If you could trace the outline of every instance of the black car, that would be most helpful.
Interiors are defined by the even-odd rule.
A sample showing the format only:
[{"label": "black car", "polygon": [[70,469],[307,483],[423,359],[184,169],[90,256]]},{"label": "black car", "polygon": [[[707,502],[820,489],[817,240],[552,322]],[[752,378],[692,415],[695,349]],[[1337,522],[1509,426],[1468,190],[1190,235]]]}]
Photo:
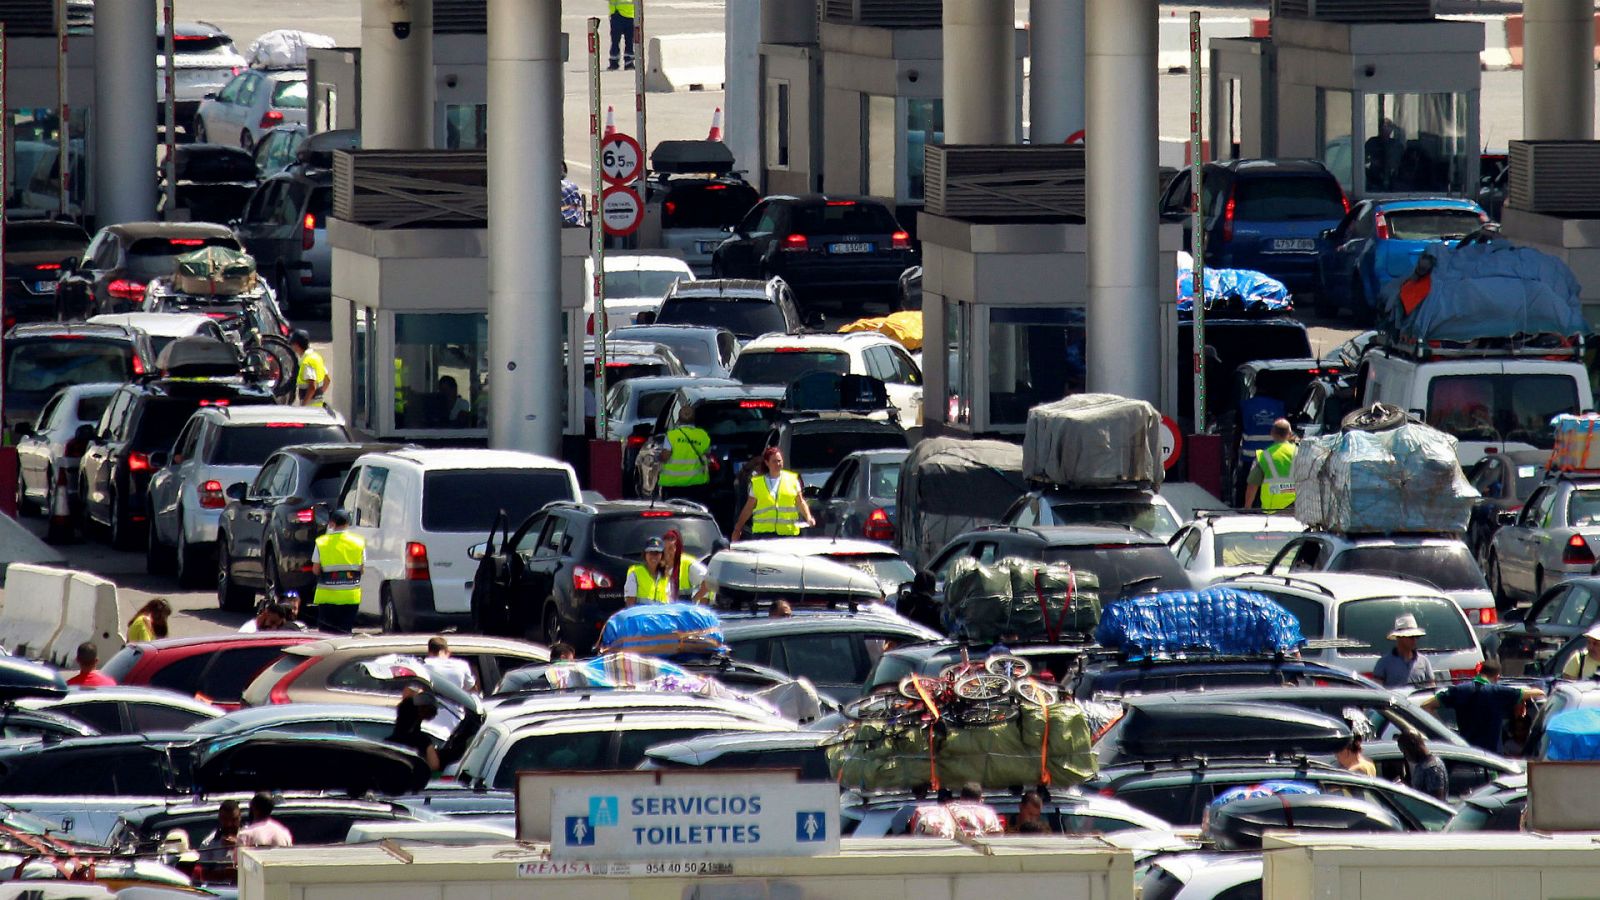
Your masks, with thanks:
[{"label": "black car", "polygon": [[1016,526],[989,526],[957,536],[938,553],[928,567],[938,580],[940,594],[947,574],[958,559],[971,558],[987,564],[1009,557],[1066,565],[1095,573],[1099,577],[1101,602],[1105,606],[1126,596],[1192,588],[1190,579],[1161,539],[1132,528],[1091,526],[1022,527]]},{"label": "black car", "polygon": [[1503,671],[1510,676],[1560,673],[1545,668],[1560,649],[1600,620],[1600,577],[1588,576],[1565,581],[1547,589],[1524,611],[1507,612],[1506,619],[1521,613],[1521,618],[1495,632],[1494,637]]},{"label": "black car", "polygon": [[79,466],[80,527],[85,534],[100,526],[108,528],[113,545],[126,550],[136,546],[148,519],[148,484],[156,469],[151,459],[153,455],[170,453],[177,436],[194,411],[208,405],[255,405],[275,402],[270,391],[231,380],[157,379],[126,384],[112,396]]},{"label": "black car", "polygon": [[594,645],[608,617],[624,606],[623,590],[628,568],[640,562],[646,541],[674,528],[684,537],[684,554],[698,560],[723,545],[723,534],[705,508],[688,502],[615,501],[596,503],[551,502],[513,529],[502,519],[492,528],[487,543],[473,547],[469,554],[480,562],[473,582],[472,611],[474,630],[488,634],[530,635],[550,645],[563,639],[581,651]]},{"label": "black car", "polygon": [[1480,496],[1473,503],[1468,526],[1467,543],[1478,560],[1486,560],[1491,540],[1500,527],[1500,514],[1518,511],[1544,477],[1550,458],[1550,452],[1538,450],[1515,450],[1486,455],[1465,474]]},{"label": "black car", "polygon": [[280,597],[291,591],[309,600],[316,583],[310,568],[315,539],[326,530],[329,511],[350,468],[360,455],[398,450],[400,445],[373,443],[290,445],[270,455],[252,483],[239,482],[224,489],[229,499],[218,523],[218,601],[222,609],[248,610],[257,592]]},{"label": "black car", "polygon": [[661,411],[637,452],[635,468],[637,494],[645,498],[655,493],[668,432],[689,420],[708,433],[712,443],[706,455],[714,462],[705,494],[708,504],[725,528],[731,528],[736,503],[742,503],[743,498],[738,492],[741,472],[762,450],[772,426],[779,418],[784,388],[713,385],[690,385],[679,388],[671,402]]},{"label": "black car", "polygon": [[[226,223],[237,219],[256,188],[257,174],[254,160],[250,154],[241,148],[217,144],[185,144],[176,146],[173,162],[175,175],[173,195],[182,218],[188,221]],[[165,215],[167,201],[166,167],[163,166],[157,212]]]},{"label": "black car", "polygon": [[290,316],[297,316],[312,306],[329,302],[331,287],[331,251],[326,240],[327,217],[332,213],[333,175],[331,167],[297,164],[261,181],[234,228],[245,248],[257,261],[258,271],[272,286],[279,303]]},{"label": "black car", "polygon": [[142,306],[147,283],[154,278],[170,276],[173,272],[176,257],[205,247],[242,248],[232,231],[224,225],[199,222],[134,222],[107,226],[99,230],[79,260],[70,261],[64,264],[56,290],[56,317],[62,320],[81,319],[96,314],[136,311]]},{"label": "black car", "polygon": [[[1274,687],[1269,697],[1277,706],[1321,713],[1350,722],[1357,733],[1369,740],[1392,740],[1400,730],[1407,729],[1418,732],[1431,743],[1466,746],[1466,742],[1440,720],[1406,697],[1374,685],[1311,685]],[[1133,701],[1149,708],[1160,706],[1187,707],[1198,704],[1259,703],[1266,696],[1258,685],[1194,692],[1181,692],[1145,695]]]},{"label": "black car", "polygon": [[1107,766],[1186,756],[1214,758],[1331,755],[1351,740],[1352,726],[1336,717],[1310,710],[1286,708],[1264,695],[1260,702],[1208,702],[1199,696],[1186,703],[1144,703],[1142,698],[1128,698],[1123,714],[1095,739],[1095,754],[1101,765]]},{"label": "black car", "polygon": [[149,337],[139,330],[119,325],[44,322],[16,326],[6,332],[3,344],[4,427],[9,430],[20,424],[32,425],[47,402],[61,389],[79,384],[124,382],[154,371],[156,358]]},{"label": "black car", "polygon": [[769,196],[750,210],[713,254],[712,266],[715,277],[756,278],[780,277],[809,303],[842,297],[898,303],[900,275],[917,261],[909,233],[899,224],[888,204],[876,199],[830,195]]},{"label": "black car", "polygon": [[186,756],[169,752],[170,746],[191,744],[194,736],[176,732],[75,737],[48,744],[29,745],[0,751],[0,791],[7,796],[27,795],[40,796],[162,796],[188,793],[191,773]]},{"label": "black car", "polygon": [[856,538],[893,543],[897,520],[897,494],[902,467],[910,451],[891,449],[854,451],[841,460],[830,475],[816,498],[809,503],[817,522],[817,531],[826,536]]},{"label": "black car", "polygon": [[[1209,386],[1207,415],[1210,421],[1237,428],[1238,393],[1227,389],[1240,365],[1259,360],[1314,358],[1306,326],[1291,316],[1235,317],[1207,317],[1204,324],[1206,341],[1206,379]],[[1175,348],[1178,359],[1178,417],[1182,426],[1193,421],[1193,322],[1185,318],[1180,320]]]},{"label": "black car", "polygon": [[5,246],[3,330],[9,330],[14,324],[54,319],[56,311],[55,293],[59,274],[66,260],[75,260],[81,257],[90,240],[86,231],[76,223],[45,219],[10,219],[4,223],[4,242]]},{"label": "black car", "polygon": [[905,431],[898,422],[848,413],[825,413],[814,415],[802,414],[780,421],[768,436],[766,446],[779,448],[784,455],[785,467],[798,473],[809,496],[816,496],[845,458],[854,452],[885,450],[909,453],[909,445]]}]

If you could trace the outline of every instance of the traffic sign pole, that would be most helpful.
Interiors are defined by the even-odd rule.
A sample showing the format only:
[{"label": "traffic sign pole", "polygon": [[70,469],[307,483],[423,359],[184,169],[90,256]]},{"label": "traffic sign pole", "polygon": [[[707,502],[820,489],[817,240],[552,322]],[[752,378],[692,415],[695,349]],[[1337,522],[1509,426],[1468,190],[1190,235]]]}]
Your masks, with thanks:
[{"label": "traffic sign pole", "polygon": [[1196,433],[1207,433],[1207,390],[1205,364],[1205,328],[1204,243],[1202,196],[1203,156],[1202,127],[1201,15],[1197,9],[1190,14],[1190,77],[1191,81],[1190,140],[1191,186],[1191,242],[1193,290],[1192,314],[1193,356],[1193,427]]},{"label": "traffic sign pole", "polygon": [[634,37],[634,52],[636,115],[635,137],[641,149],[641,165],[636,175],[639,194],[648,201],[648,145],[646,137],[646,107],[645,70],[646,52],[644,18],[647,0],[635,0]]},{"label": "traffic sign pole", "polygon": [[[602,440],[607,432],[606,407],[606,359],[605,336],[607,329],[604,282],[604,247],[605,233],[602,203],[602,197],[605,192],[605,178],[602,169],[600,22],[599,17],[589,17],[588,22],[591,116],[592,211],[590,216],[592,273],[591,294],[593,302],[595,357],[594,371],[595,437]],[[582,353],[583,335],[570,335],[571,353]]]}]

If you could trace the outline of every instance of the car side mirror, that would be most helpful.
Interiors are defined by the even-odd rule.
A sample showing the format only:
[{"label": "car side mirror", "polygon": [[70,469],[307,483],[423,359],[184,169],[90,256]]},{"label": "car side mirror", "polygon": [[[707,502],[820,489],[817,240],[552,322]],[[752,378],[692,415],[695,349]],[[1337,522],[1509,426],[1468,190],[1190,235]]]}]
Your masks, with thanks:
[{"label": "car side mirror", "polygon": [[486,542],[473,545],[468,548],[467,554],[470,559],[481,561],[488,555],[488,544]]},{"label": "car side mirror", "polygon": [[241,501],[246,499],[248,489],[248,485],[244,482],[237,482],[228,486],[225,492],[225,496],[232,500]]},{"label": "car side mirror", "polygon": [[655,324],[657,316],[657,312],[653,310],[648,310],[638,313],[635,317],[635,324],[642,326]]},{"label": "car side mirror", "polygon": [[[154,451],[149,456],[149,463],[153,469],[159,469],[167,467],[171,459],[166,451]],[[177,461],[182,461],[180,456]]]},{"label": "car side mirror", "polygon": [[805,485],[802,490],[802,495],[808,500],[816,500],[821,496],[822,490],[820,486],[812,485]]},{"label": "car side mirror", "polygon": [[217,99],[218,94],[214,91],[210,91],[203,94],[203,99],[208,100],[213,100]]},{"label": "car side mirror", "polygon": [[1497,524],[1501,526],[1511,526],[1516,524],[1520,513],[1514,511],[1502,510],[1497,512],[1496,517]]}]

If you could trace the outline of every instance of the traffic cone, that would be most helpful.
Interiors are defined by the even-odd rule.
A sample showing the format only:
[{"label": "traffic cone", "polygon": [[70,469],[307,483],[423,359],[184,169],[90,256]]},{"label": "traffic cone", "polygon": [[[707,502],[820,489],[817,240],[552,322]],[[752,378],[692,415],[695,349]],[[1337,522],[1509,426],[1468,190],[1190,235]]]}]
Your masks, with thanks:
[{"label": "traffic cone", "polygon": [[719,106],[714,112],[711,127],[706,140],[719,142],[723,140],[722,128],[723,118],[723,114],[722,110]]},{"label": "traffic cone", "polygon": [[607,106],[606,121],[603,137],[609,137],[616,133],[615,114],[615,110],[613,106]]},{"label": "traffic cone", "polygon": [[67,541],[72,533],[70,501],[67,488],[67,474],[64,470],[58,472],[56,482],[51,495],[49,510],[49,519],[46,537],[48,542],[59,543]]}]

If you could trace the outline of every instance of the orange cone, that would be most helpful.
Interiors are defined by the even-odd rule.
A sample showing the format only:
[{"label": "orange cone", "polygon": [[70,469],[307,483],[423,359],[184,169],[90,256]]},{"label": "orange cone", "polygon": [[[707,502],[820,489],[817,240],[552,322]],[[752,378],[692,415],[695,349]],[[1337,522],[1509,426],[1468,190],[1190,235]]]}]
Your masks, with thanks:
[{"label": "orange cone", "polygon": [[723,122],[723,112],[719,106],[714,112],[711,127],[706,140],[719,142],[723,140],[722,128]]},{"label": "orange cone", "polygon": [[607,106],[606,121],[603,137],[609,137],[616,133],[615,114],[615,110],[613,106]]}]

